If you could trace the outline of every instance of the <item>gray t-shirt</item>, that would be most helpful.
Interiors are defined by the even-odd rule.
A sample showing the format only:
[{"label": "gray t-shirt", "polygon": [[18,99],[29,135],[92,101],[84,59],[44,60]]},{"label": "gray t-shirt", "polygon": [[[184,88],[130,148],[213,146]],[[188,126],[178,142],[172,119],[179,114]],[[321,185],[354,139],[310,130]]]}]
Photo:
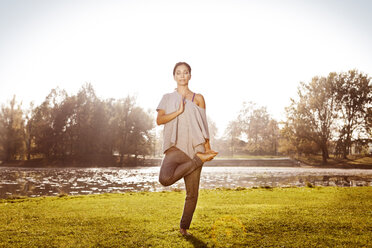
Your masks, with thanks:
[{"label": "gray t-shirt", "polygon": [[[206,110],[198,106],[193,102],[187,99],[186,100],[185,108],[183,113],[172,120],[164,124],[163,152],[175,145],[176,147],[187,154],[192,159],[197,152],[205,152],[204,144],[206,139],[209,139],[209,133],[206,114]],[[182,100],[182,96],[175,90],[175,92],[164,94],[156,110],[162,109],[167,114],[177,111]]]}]

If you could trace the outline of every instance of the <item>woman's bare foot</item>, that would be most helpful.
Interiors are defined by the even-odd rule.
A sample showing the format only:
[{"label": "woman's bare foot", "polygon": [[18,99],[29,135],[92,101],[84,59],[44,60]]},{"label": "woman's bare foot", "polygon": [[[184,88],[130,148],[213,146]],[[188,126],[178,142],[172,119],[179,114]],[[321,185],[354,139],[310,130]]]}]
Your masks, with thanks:
[{"label": "woman's bare foot", "polygon": [[205,154],[206,153],[212,153],[217,155],[219,153],[215,151],[214,151],[210,149],[211,150],[206,150]]},{"label": "woman's bare foot", "polygon": [[184,236],[191,236],[193,235],[189,233],[188,234],[187,229],[180,228],[180,233]]},{"label": "woman's bare foot", "polygon": [[196,155],[200,158],[203,163],[207,161],[209,161],[213,159],[217,154],[218,153],[197,153]]}]

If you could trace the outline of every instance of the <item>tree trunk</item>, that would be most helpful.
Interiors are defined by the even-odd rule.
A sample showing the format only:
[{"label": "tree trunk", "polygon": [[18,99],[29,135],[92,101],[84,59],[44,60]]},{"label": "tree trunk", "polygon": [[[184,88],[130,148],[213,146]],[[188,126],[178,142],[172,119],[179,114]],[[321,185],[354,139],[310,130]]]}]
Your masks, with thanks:
[{"label": "tree trunk", "polygon": [[348,150],[349,144],[349,136],[347,133],[347,135],[344,142],[343,151],[343,158],[346,159],[347,159],[347,155],[349,154],[349,148]]},{"label": "tree trunk", "polygon": [[120,153],[120,158],[119,165],[122,166],[123,164],[123,155],[124,154]]},{"label": "tree trunk", "polygon": [[349,126],[347,126],[345,143],[344,152],[344,159],[347,159],[347,155],[350,155],[351,141],[351,127]]},{"label": "tree trunk", "polygon": [[329,154],[327,146],[325,149],[326,157],[328,160],[329,158]]},{"label": "tree trunk", "polygon": [[322,164],[325,164],[323,165],[327,164],[327,153],[328,155],[327,147],[323,145],[322,148]]}]

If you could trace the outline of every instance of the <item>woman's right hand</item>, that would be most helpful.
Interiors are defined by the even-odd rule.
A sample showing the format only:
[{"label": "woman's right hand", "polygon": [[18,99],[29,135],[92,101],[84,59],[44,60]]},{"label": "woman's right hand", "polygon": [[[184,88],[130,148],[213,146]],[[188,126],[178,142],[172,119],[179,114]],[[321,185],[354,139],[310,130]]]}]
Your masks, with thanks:
[{"label": "woman's right hand", "polygon": [[179,115],[183,113],[184,111],[186,100],[186,99],[187,98],[183,97],[179,107],[178,112]]},{"label": "woman's right hand", "polygon": [[160,125],[165,124],[177,117],[179,115],[183,113],[185,106],[185,98],[183,98],[180,104],[179,109],[171,113],[167,114],[165,114],[165,110],[161,109],[158,110],[158,113],[156,121],[157,125]]}]

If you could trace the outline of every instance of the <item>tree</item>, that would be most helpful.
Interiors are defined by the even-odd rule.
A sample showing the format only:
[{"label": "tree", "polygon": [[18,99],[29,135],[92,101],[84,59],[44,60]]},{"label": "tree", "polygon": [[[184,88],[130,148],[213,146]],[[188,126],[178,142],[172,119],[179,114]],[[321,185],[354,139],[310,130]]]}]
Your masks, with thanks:
[{"label": "tree", "polygon": [[95,108],[99,101],[91,84],[87,83],[80,89],[76,97],[75,115],[74,126],[74,133],[76,137],[75,145],[74,149],[78,161],[87,162],[91,162],[91,156],[97,152],[95,148],[96,148],[95,138],[98,133],[93,123]]},{"label": "tree", "polygon": [[225,131],[225,137],[227,137],[229,146],[230,156],[233,157],[236,149],[236,145],[238,144],[240,133],[241,131],[240,130],[239,123],[236,121],[230,121]]},{"label": "tree", "polygon": [[368,118],[368,110],[372,103],[372,86],[370,83],[370,79],[366,74],[360,73],[356,70],[351,70],[346,73],[341,73],[337,75],[333,89],[335,96],[336,109],[337,109],[339,115],[340,125],[339,139],[338,143],[345,159],[350,152],[354,131],[358,129],[359,134],[364,131],[367,134],[364,136],[368,136],[368,131],[369,127],[367,122]]},{"label": "tree", "polygon": [[7,161],[18,159],[23,159],[24,155],[25,148],[24,143],[24,127],[23,112],[21,108],[21,104],[17,104],[16,100],[16,96],[14,95],[8,106],[2,105],[0,115],[0,155],[2,160]]},{"label": "tree", "polygon": [[372,139],[372,107],[367,107],[367,112],[365,120],[365,128],[368,135],[369,139]]},{"label": "tree", "polygon": [[128,151],[130,154],[134,154],[135,160],[136,165],[137,163],[137,159],[138,155],[143,155],[141,156],[149,155],[151,151],[152,147],[152,142],[151,138],[152,138],[150,130],[154,127],[154,121],[152,118],[150,113],[146,113],[141,107],[134,107],[130,113],[129,118],[128,117],[129,122],[130,130],[127,138],[129,142],[127,142],[128,146]]},{"label": "tree", "polygon": [[248,104],[244,103],[242,108],[238,117],[238,121],[240,128],[241,134],[245,134],[247,140],[246,149],[248,153],[255,154],[276,154],[277,150],[278,136],[278,124],[275,120],[271,118],[267,111],[266,107],[257,107],[255,103],[249,102]]},{"label": "tree", "polygon": [[33,116],[35,110],[33,102],[31,102],[30,105],[29,109],[26,111],[25,115],[25,119],[26,123],[25,126],[25,130],[24,134],[25,134],[24,140],[26,145],[26,150],[27,160],[30,160],[31,158],[31,152],[33,139],[32,135],[33,129],[32,115]]},{"label": "tree", "polygon": [[296,153],[299,153],[298,149],[298,145],[297,136],[295,133],[295,129],[291,126],[289,122],[283,122],[284,125],[280,130],[279,145],[278,152],[283,154],[292,155]]},{"label": "tree", "polygon": [[124,156],[129,154],[129,149],[128,136],[130,131],[132,127],[130,122],[130,114],[135,106],[135,98],[130,96],[125,97],[127,98],[120,99],[116,101],[113,105],[114,111],[114,115],[110,125],[112,130],[115,134],[114,144],[115,150],[118,151],[120,158],[120,164],[123,165],[124,163]]},{"label": "tree", "polygon": [[288,126],[295,128],[295,133],[299,140],[304,140],[314,142],[322,152],[323,163],[326,164],[329,157],[328,147],[328,143],[332,137],[331,128],[336,116],[335,106],[336,108],[335,97],[333,90],[333,85],[336,74],[331,72],[328,77],[314,77],[310,83],[306,84],[301,81],[298,91],[299,100],[297,101],[291,99],[291,106],[286,109]]},{"label": "tree", "polygon": [[282,154],[290,155],[299,154],[303,154],[307,155],[311,154],[315,154],[319,151],[319,147],[314,141],[301,137],[297,132],[297,128],[295,123],[287,121],[288,122],[283,122],[284,126],[280,129],[279,134],[279,139],[278,152]]},{"label": "tree", "polygon": [[20,103],[18,106],[14,96],[8,107],[3,105],[0,111],[0,160],[8,161],[14,159],[20,159],[36,157],[44,158],[50,162],[89,163],[110,164],[114,162],[114,155],[117,151],[120,156],[120,163],[124,164],[124,155],[128,158],[149,155],[154,149],[155,134],[152,130],[154,123],[151,112],[145,111],[140,107],[135,105],[135,98],[130,96],[117,100],[113,99],[103,100],[97,97],[91,84],[87,83],[81,87],[76,95],[69,96],[66,91],[58,88],[52,89],[45,99],[40,105],[35,107],[32,102],[27,111],[23,112]]},{"label": "tree", "polygon": [[217,136],[218,129],[215,122],[208,116],[207,115],[207,120],[209,131],[210,139],[210,143],[212,147],[215,142],[216,140],[216,134]]},{"label": "tree", "polygon": [[278,123],[276,120],[272,119],[271,118],[267,126],[266,127],[264,134],[265,140],[266,141],[264,147],[265,153],[277,155],[278,150],[279,134],[279,130]]},{"label": "tree", "polygon": [[[70,108],[66,108],[66,102],[68,98],[66,91],[58,88],[52,89],[41,105],[32,110],[31,117],[27,118],[27,128],[29,139],[30,153],[37,154],[41,154],[48,159],[63,158],[66,152],[66,132],[67,124],[73,113],[72,105]],[[34,147],[30,147],[32,142],[35,144]]]}]

